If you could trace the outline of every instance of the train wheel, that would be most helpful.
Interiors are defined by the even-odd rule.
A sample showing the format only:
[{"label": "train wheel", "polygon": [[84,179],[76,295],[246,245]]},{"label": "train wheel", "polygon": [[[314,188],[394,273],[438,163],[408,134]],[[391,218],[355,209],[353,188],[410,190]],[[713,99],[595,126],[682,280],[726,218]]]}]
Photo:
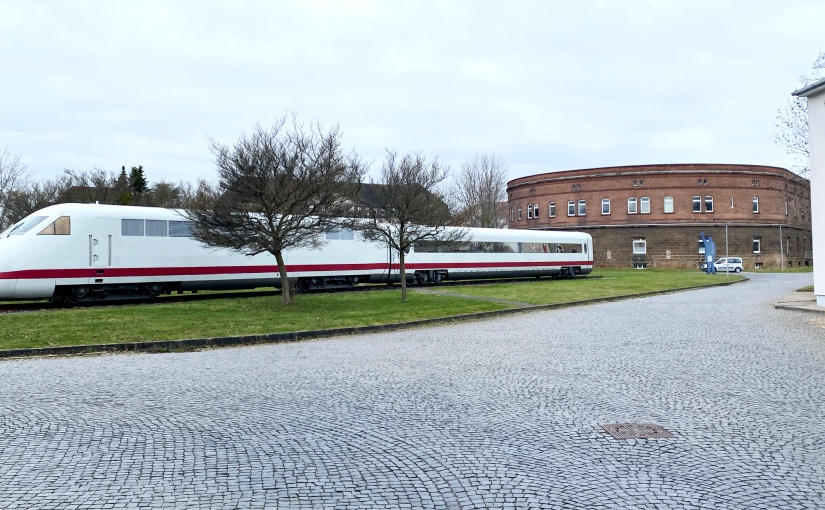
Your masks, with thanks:
[{"label": "train wheel", "polygon": [[156,297],[161,294],[163,290],[163,286],[160,284],[157,283],[153,284],[149,284],[145,287],[148,294],[152,297]]},{"label": "train wheel", "polygon": [[71,296],[76,299],[81,300],[87,297],[90,291],[89,287],[83,286],[74,286],[76,287],[71,287],[70,292]]},{"label": "train wheel", "polygon": [[90,288],[86,286],[76,286],[65,289],[61,294],[61,300],[69,304],[77,304],[85,300],[89,296],[90,292]]}]

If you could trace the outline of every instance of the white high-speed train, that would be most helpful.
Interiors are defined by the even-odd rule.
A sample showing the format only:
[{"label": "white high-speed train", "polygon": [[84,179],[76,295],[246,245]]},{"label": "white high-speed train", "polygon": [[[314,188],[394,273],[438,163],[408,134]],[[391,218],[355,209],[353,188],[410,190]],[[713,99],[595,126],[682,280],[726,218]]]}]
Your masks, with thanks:
[{"label": "white high-speed train", "polygon": [[[132,298],[150,298],[164,293],[188,291],[280,287],[280,277],[274,257],[268,254],[249,256],[231,250],[208,247],[191,238],[191,223],[178,211],[158,208],[89,204],[58,204],[35,212],[0,234],[0,300],[35,299],[76,302]],[[467,228],[466,242],[442,244],[430,242],[419,243],[404,257],[408,281],[419,283],[461,279],[532,276],[571,276],[589,273],[593,266],[592,237],[586,233],[543,231]],[[302,249],[286,251],[284,255],[288,274],[301,290],[366,283],[392,283],[400,281],[397,255],[385,245],[366,241],[355,231],[337,230],[326,234],[327,244],[319,250]]]}]

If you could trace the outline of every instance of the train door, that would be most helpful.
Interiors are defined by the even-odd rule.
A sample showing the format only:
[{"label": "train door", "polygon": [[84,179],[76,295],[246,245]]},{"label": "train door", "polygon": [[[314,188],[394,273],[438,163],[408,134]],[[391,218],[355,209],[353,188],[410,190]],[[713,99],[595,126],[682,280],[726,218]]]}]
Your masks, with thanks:
[{"label": "train door", "polygon": [[108,224],[106,219],[94,219],[92,230],[88,237],[89,247],[89,265],[96,269],[96,276],[88,283],[99,284],[106,283],[104,268],[111,266],[112,260],[112,237],[107,226]]}]

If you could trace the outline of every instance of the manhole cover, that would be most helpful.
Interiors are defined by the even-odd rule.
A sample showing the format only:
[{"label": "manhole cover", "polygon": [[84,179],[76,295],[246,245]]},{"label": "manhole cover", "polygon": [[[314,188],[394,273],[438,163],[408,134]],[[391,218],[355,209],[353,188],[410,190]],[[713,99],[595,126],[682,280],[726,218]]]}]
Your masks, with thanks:
[{"label": "manhole cover", "polygon": [[617,424],[605,424],[601,425],[606,432],[617,439],[634,439],[657,438],[672,438],[672,434],[662,427],[658,425],[647,423],[621,423]]}]

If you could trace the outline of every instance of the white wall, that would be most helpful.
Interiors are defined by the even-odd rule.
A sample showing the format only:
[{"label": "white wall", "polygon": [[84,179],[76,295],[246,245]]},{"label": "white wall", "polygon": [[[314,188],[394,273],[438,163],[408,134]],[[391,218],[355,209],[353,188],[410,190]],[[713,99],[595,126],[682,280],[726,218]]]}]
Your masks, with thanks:
[{"label": "white wall", "polygon": [[811,187],[812,240],[814,268],[814,288],[818,306],[825,306],[825,88],[820,87],[818,91],[808,97],[809,144],[811,171],[810,175]]}]

